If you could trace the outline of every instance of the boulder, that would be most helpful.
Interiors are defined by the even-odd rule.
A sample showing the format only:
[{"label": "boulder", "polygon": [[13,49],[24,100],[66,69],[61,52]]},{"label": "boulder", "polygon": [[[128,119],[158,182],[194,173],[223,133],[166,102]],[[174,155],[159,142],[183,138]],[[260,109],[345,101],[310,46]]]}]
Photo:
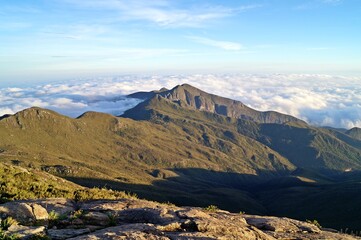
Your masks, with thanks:
[{"label": "boulder", "polygon": [[25,203],[21,202],[7,202],[7,203],[0,205],[0,214],[1,218],[4,218],[10,216],[15,219],[21,224],[25,225],[29,225],[33,223],[35,221],[35,217],[33,213],[33,210],[31,206]]},{"label": "boulder", "polygon": [[53,212],[58,213],[56,214],[62,215],[67,214],[76,210],[76,205],[74,201],[72,200],[67,199],[63,198],[50,198],[50,199],[30,200],[26,201],[29,203],[35,203],[42,206],[42,207],[46,209],[48,213]]},{"label": "boulder", "polygon": [[17,235],[15,236],[22,239],[26,239],[36,235],[44,235],[45,233],[45,227],[43,226],[29,226],[15,225],[11,225],[6,232],[7,235]]},{"label": "boulder", "polygon": [[88,212],[82,216],[82,220],[87,224],[92,225],[98,225],[105,226],[109,224],[110,222],[110,216],[104,213],[98,212]]},{"label": "boulder", "polygon": [[34,217],[36,221],[44,221],[48,220],[49,215],[46,209],[40,205],[35,203],[30,203],[32,204],[28,204],[31,206]]}]

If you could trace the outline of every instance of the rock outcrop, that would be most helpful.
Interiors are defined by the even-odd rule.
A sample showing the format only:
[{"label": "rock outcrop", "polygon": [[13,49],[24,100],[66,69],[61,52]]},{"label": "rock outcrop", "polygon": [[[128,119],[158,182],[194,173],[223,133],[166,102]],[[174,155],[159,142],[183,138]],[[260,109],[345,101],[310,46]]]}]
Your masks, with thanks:
[{"label": "rock outcrop", "polygon": [[75,240],[106,239],[218,239],[268,240],[281,239],[331,239],[348,240],[361,238],[331,231],[322,230],[313,224],[286,218],[258,216],[234,213],[211,208],[205,209],[193,207],[181,207],[142,200],[125,199],[119,200],[96,200],[84,202],[76,202],[65,199],[44,199],[42,200],[30,200],[10,202],[0,205],[0,216],[4,223],[12,219],[12,224],[2,231],[7,235],[13,235],[25,239],[35,236],[46,236],[52,239],[71,239]]}]

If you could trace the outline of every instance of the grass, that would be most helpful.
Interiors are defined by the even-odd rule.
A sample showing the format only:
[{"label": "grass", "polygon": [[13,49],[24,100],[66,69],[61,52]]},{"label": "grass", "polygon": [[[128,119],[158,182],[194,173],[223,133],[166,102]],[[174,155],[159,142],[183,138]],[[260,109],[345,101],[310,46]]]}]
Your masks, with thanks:
[{"label": "grass", "polygon": [[116,226],[117,224],[117,216],[118,218],[117,214],[111,213],[109,213],[108,216],[108,226]]},{"label": "grass", "polygon": [[1,230],[9,230],[7,229],[13,225],[17,225],[18,223],[15,219],[11,217],[8,217],[4,219],[1,219],[0,226]]},{"label": "grass", "polygon": [[18,240],[19,238],[15,235],[11,235],[7,234],[1,230],[0,231],[0,240]]},{"label": "grass", "polygon": [[[130,198],[134,199],[137,198],[136,194],[110,190],[105,188],[85,188],[68,181],[40,171],[34,170],[26,170],[23,168],[0,163],[0,195],[3,203],[4,202],[13,200],[26,199],[51,198],[58,197],[73,199],[77,201],[81,201],[97,199],[113,199]],[[56,213],[51,213],[52,217],[56,218]]]}]

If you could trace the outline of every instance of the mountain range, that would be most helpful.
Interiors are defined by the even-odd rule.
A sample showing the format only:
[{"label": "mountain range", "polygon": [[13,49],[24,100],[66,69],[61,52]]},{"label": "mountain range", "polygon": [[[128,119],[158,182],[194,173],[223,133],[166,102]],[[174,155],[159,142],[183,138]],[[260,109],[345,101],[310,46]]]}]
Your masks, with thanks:
[{"label": "mountain range", "polygon": [[338,229],[347,229],[361,230],[359,219],[361,212],[361,128],[346,130],[312,126],[295,117],[273,111],[261,112],[248,107],[241,102],[207,93],[190,85],[184,84],[169,90],[163,88],[157,91],[133,93],[127,97],[143,99],[141,103],[117,117],[105,113],[87,112],[75,119],[64,116],[50,110],[35,107],[13,114],[0,117],[0,164],[9,164],[55,175],[77,184],[88,187],[95,186],[135,192],[141,197],[162,202],[171,202],[178,205],[207,206],[212,204],[224,209],[235,212],[243,211],[254,214],[285,216],[301,219],[317,219],[322,225]]}]

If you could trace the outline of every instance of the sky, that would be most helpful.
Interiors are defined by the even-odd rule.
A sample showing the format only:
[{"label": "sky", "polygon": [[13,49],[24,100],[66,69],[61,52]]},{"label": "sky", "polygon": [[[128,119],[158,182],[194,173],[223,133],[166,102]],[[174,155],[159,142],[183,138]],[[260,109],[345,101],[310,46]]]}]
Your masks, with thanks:
[{"label": "sky", "polygon": [[314,125],[325,125],[344,128],[361,127],[361,0],[355,0],[142,0],[3,0],[0,4],[0,115],[11,114],[31,106],[37,106],[52,109],[74,118],[85,111],[95,110],[118,115],[137,104],[141,100],[125,98],[126,94],[141,90],[149,91],[163,87],[171,88],[178,84],[188,83],[209,92],[241,101],[259,111],[274,110],[301,118]]},{"label": "sky", "polygon": [[0,7],[0,80],[4,83],[55,80],[116,74],[161,73],[235,73],[313,73],[355,75],[361,74],[361,13],[361,2],[357,0],[199,0],[17,0],[3,0]]}]

